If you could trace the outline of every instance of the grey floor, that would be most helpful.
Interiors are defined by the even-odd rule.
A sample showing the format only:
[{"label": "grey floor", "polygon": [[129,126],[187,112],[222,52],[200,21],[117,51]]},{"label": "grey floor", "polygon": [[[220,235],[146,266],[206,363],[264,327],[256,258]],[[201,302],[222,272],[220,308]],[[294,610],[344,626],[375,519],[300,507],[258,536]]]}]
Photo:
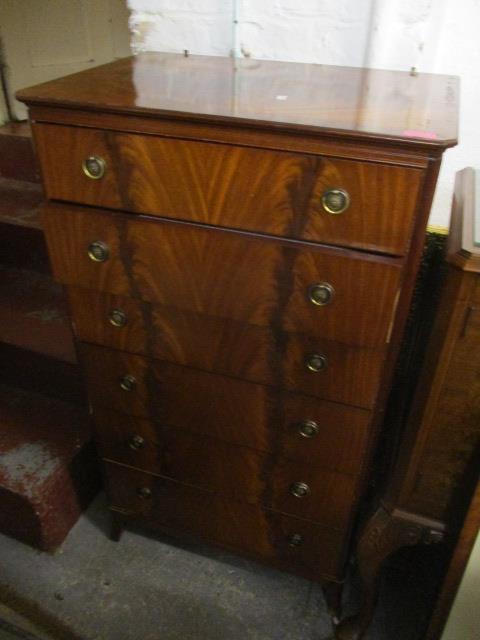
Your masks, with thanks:
[{"label": "grey floor", "polygon": [[[332,630],[319,585],[273,570],[224,552],[201,546],[180,545],[164,538],[146,536],[134,531],[126,531],[119,543],[111,542],[107,536],[109,521],[103,497],[99,497],[81,518],[59,550],[53,554],[41,553],[0,534],[0,595],[12,609],[34,611],[34,622],[52,638],[70,640],[319,640],[331,637]],[[389,617],[398,600],[394,593],[381,608],[368,635],[368,640],[413,640],[418,622],[411,610],[399,612],[400,628],[392,632]],[[0,628],[0,639],[11,640],[8,630]],[[354,603],[355,593],[352,587],[346,597]]]}]

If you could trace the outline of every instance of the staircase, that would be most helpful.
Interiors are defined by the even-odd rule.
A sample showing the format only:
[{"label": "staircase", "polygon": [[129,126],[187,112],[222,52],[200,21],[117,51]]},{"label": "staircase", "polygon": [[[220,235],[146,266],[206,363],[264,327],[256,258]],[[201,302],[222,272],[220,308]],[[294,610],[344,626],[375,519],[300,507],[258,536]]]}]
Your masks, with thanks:
[{"label": "staircase", "polygon": [[62,288],[51,278],[39,213],[42,192],[35,160],[29,125],[25,123],[10,123],[0,128],[0,531],[42,549],[51,549],[59,545],[98,489],[99,478],[72,335]]}]

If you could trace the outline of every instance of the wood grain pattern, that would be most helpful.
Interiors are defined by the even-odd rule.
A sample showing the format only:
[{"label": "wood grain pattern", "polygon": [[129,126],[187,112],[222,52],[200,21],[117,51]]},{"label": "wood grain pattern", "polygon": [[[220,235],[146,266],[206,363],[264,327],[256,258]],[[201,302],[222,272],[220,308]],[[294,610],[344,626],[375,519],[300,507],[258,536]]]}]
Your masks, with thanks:
[{"label": "wood grain pattern", "polygon": [[[239,229],[402,255],[407,251],[413,217],[423,173],[416,169],[259,149],[45,124],[36,124],[34,128],[37,150],[42,164],[45,188],[50,199],[112,208]],[[342,215],[329,215],[321,206],[322,195],[327,189],[346,189],[351,199],[350,207]],[[91,181],[82,171],[82,161],[93,154],[102,157],[107,165],[105,177]]]},{"label": "wood grain pattern", "polygon": [[[146,115],[154,119],[170,119],[233,125],[238,128],[274,129],[336,136],[357,143],[365,140],[402,142],[406,146],[443,149],[456,143],[459,81],[456,77],[422,73],[413,75],[407,72],[224,57],[190,56],[168,53],[145,53],[20,91],[16,96],[30,105],[42,104],[77,109],[81,108],[113,114]],[[275,99],[278,94],[289,96],[285,102]]]},{"label": "wood grain pattern", "polygon": [[[244,553],[251,553],[267,562],[282,562],[295,572],[307,572],[312,577],[343,577],[343,545],[348,534],[305,520],[262,509],[258,506],[226,498],[179,483],[110,463],[106,463],[106,481],[108,494],[113,508],[129,515],[134,515],[136,521],[142,521],[149,526],[158,527],[167,526]],[[287,541],[295,532],[303,537],[303,544],[292,548]],[[139,498],[137,488],[148,487],[153,493],[151,500]]]},{"label": "wood grain pattern", "polygon": [[[450,295],[451,289],[442,296],[443,303],[452,313],[442,336],[443,342],[439,360],[439,351],[435,350],[427,359],[428,375],[430,395],[423,399],[426,405],[413,459],[415,463],[404,476],[403,489],[399,500],[402,507],[446,523],[451,521],[461,503],[465,482],[477,458],[480,441],[480,367],[478,355],[480,342],[480,310],[471,305],[469,300],[457,301]],[[476,274],[464,273],[462,278],[473,281],[480,279]],[[453,269],[450,274],[455,284],[460,284]]]},{"label": "wood grain pattern", "polygon": [[[164,431],[172,430],[202,435],[235,445],[273,454],[308,465],[313,464],[324,469],[349,474],[357,474],[361,466],[366,446],[370,416],[366,411],[318,400],[304,395],[278,392],[272,388],[177,367],[170,367],[165,370],[161,388],[162,397],[152,409],[153,419],[146,419],[108,409],[96,402],[94,413],[100,426],[97,430],[98,440],[115,453],[115,460],[138,467],[137,452],[129,447],[131,436],[140,435],[146,440],[145,455],[149,455],[150,448],[162,442]],[[299,427],[306,419],[316,422],[320,429],[314,438],[306,438],[299,433]],[[195,392],[186,393],[188,387]]]},{"label": "wood grain pattern", "polygon": [[[320,398],[364,408],[372,408],[378,391],[384,354],[381,350],[346,347],[339,343],[323,341],[302,336],[289,335],[283,352],[264,350],[263,345],[249,341],[245,342],[249,349],[248,354],[241,351],[234,354],[219,354],[218,361],[205,361],[209,354],[203,351],[205,345],[201,344],[194,355],[198,358],[195,362],[190,355],[186,353],[187,367],[210,364],[205,370],[273,386],[280,389],[300,392]],[[146,383],[150,377],[161,379],[167,361],[153,360],[119,351],[112,351],[98,347],[83,345],[81,350],[84,355],[84,363],[89,381],[96,386],[100,395],[106,394],[113,403],[112,408],[124,405],[123,395],[118,393],[118,377],[124,375],[133,375],[139,380],[134,394],[137,405],[149,405],[149,394],[154,392]],[[325,353],[329,365],[323,370],[314,373],[307,368],[306,360],[310,353]],[[272,355],[272,362],[262,361],[262,355]],[[259,357],[256,351],[258,345],[262,350]]]},{"label": "wood grain pattern", "polygon": [[[229,444],[207,436],[190,433],[184,430],[164,428],[157,444],[151,444],[135,452],[123,443],[106,442],[112,432],[101,420],[101,416],[97,416],[96,421],[102,456],[111,461],[127,464],[141,470],[189,484],[236,500],[260,504],[281,512],[321,522],[327,526],[344,530],[349,525],[358,482],[355,476],[337,473],[326,470],[313,460],[308,464],[244,447]],[[289,490],[294,482],[304,482],[310,487],[310,493],[304,497],[294,497]]]},{"label": "wood grain pattern", "polygon": [[[43,211],[44,225],[55,277],[63,283],[143,300],[186,311],[287,331],[301,332],[359,346],[380,346],[386,342],[401,282],[402,262],[390,259],[372,259],[362,253],[299,245],[170,222],[155,223],[148,219],[50,204]],[[308,287],[315,282],[328,282],[335,288],[335,295],[331,304],[320,308],[308,300]],[[87,256],[88,245],[95,240],[101,240],[109,246],[111,257],[104,263],[93,263]],[[234,269],[225,268],[230,264],[235,265]]]},{"label": "wood grain pattern", "polygon": [[[369,408],[374,401],[384,355],[383,350],[347,346],[333,341],[220,319],[158,306],[152,308],[129,299],[122,299],[125,304],[117,305],[119,298],[105,299],[103,294],[86,295],[76,288],[70,295],[77,337],[86,342],[114,348],[131,353],[145,355],[165,361],[287,389],[295,389],[340,402],[348,402],[354,405]],[[324,354],[329,361],[325,371],[314,373],[307,369],[306,360],[311,353]],[[108,318],[113,309],[121,309],[128,317],[126,327],[113,327]]]},{"label": "wood grain pattern", "polygon": [[[394,308],[395,290],[388,290],[384,285],[384,296],[375,309],[374,298],[379,292],[359,283],[358,289],[365,291],[364,304],[357,315],[351,313],[348,302],[354,295],[349,296],[350,291],[357,293],[352,276],[351,289],[346,285],[343,290],[337,291],[331,304],[323,307],[316,306],[309,301],[306,294],[308,287],[304,287],[305,295],[303,300],[300,295],[302,286],[293,291],[280,327],[278,327],[274,308],[268,325],[268,318],[257,318],[264,325],[220,317],[221,308],[218,315],[205,314],[161,304],[150,304],[133,298],[98,292],[77,287],[68,287],[70,305],[75,321],[78,336],[81,340],[137,353],[150,353],[156,357],[171,359],[168,354],[190,350],[190,342],[195,340],[199,333],[204,336],[204,345],[192,345],[193,349],[204,348],[216,352],[235,333],[238,341],[244,334],[256,342],[277,342],[286,334],[301,333],[354,346],[379,347],[387,343],[390,314],[381,315],[381,309],[385,306],[384,299],[391,300]],[[112,310],[118,310],[126,314],[126,324],[122,327],[114,327],[109,320]],[[370,334],[366,328],[371,317]],[[336,276],[336,282],[340,283],[341,273]],[[217,277],[217,287],[222,285]],[[235,344],[229,347],[235,350]]]},{"label": "wood grain pattern", "polygon": [[[106,463],[106,478],[118,533],[125,519],[177,535],[197,536],[313,579],[342,581],[351,525],[357,515],[357,500],[364,492],[421,254],[422,240],[443,150],[456,143],[458,84],[456,78],[272,62],[147,53],[27,90],[19,96],[32,106],[36,142],[48,199],[44,220],[54,274],[67,285],[99,441]],[[323,192],[341,187],[350,193],[351,205],[343,215],[330,216],[319,207]],[[326,307],[314,307],[306,298],[309,285],[328,281],[335,289],[334,301]],[[94,153],[107,161],[106,175],[96,182],[82,173],[81,162]],[[96,239],[109,245],[108,261],[96,264],[87,258],[87,246]],[[327,355],[329,367],[315,374],[305,369],[305,357],[312,352]],[[313,491],[304,499],[292,498],[287,489],[293,479],[310,483]],[[297,424],[305,419],[319,422],[319,434],[310,441],[300,437]],[[119,330],[107,322],[113,306],[127,312],[128,324]],[[126,446],[133,432],[145,437],[145,448],[136,452]],[[128,372],[137,380],[131,393],[120,388],[120,378]],[[287,544],[293,532],[303,535],[299,548]],[[151,489],[151,498],[141,499],[138,488]]]},{"label": "wood grain pattern", "polygon": [[407,511],[437,520],[447,526],[456,519],[468,477],[475,463],[480,440],[480,396],[478,354],[480,342],[480,313],[478,309],[478,296],[480,277],[469,259],[458,261],[456,257],[463,254],[461,229],[473,226],[474,202],[473,183],[470,172],[464,170],[457,174],[449,240],[448,259],[449,264],[423,366],[409,418],[405,438],[393,476],[387,488],[387,502]]},{"label": "wood grain pattern", "polygon": [[324,136],[308,133],[299,136],[286,129],[261,130],[253,126],[242,128],[227,124],[190,122],[186,120],[164,119],[151,118],[145,115],[131,115],[55,107],[42,105],[30,107],[30,117],[33,123],[51,123],[129,133],[138,133],[178,139],[230,144],[249,147],[303,153],[371,162],[380,162],[388,165],[405,166],[423,169],[427,168],[430,158],[442,152],[425,142],[393,140],[377,141],[374,146],[368,139],[355,143],[351,140],[340,140],[334,135]]}]

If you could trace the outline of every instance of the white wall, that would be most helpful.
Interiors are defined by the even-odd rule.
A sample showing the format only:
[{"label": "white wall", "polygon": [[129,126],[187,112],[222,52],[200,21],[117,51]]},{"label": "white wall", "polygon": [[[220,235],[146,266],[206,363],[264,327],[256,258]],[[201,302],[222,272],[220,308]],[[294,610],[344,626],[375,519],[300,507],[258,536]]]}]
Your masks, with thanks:
[{"label": "white wall", "polygon": [[455,172],[465,166],[480,166],[480,136],[478,132],[476,115],[480,99],[480,40],[478,33],[480,22],[480,0],[128,0],[131,11],[132,45],[135,51],[151,50],[181,52],[186,48],[192,53],[215,55],[230,55],[233,51],[237,56],[405,70],[415,66],[419,71],[461,75],[460,145],[446,154],[438,185],[430,223],[448,227],[451,197]]},{"label": "white wall", "polygon": [[441,640],[478,640],[480,625],[479,597],[480,589],[480,534],[479,534],[471,554],[469,560],[442,636]]}]

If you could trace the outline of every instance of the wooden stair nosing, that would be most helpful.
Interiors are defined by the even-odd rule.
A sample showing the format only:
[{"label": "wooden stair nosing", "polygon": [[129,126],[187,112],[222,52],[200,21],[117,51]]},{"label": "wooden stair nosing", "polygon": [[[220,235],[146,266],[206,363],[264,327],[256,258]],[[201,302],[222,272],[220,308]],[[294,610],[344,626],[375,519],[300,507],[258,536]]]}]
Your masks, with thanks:
[{"label": "wooden stair nosing", "polygon": [[8,224],[41,230],[41,224],[39,214],[39,208],[43,198],[42,187],[36,183],[2,177],[0,175],[0,222],[4,224]]}]

